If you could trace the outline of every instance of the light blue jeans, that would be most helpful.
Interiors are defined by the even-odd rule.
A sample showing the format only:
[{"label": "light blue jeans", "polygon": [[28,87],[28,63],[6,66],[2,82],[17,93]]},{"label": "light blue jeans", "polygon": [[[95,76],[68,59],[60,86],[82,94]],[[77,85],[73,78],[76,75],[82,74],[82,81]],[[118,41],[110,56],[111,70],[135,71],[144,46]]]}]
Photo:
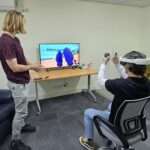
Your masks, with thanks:
[{"label": "light blue jeans", "polygon": [[24,125],[25,125],[25,121],[24,121],[28,114],[28,103],[27,99],[28,93],[28,84],[24,85],[25,84],[18,84],[8,81],[8,88],[11,90],[15,105],[15,114],[13,119],[12,128],[12,140],[20,139],[21,137],[21,130]]},{"label": "light blue jeans", "polygon": [[84,115],[84,127],[85,125],[84,137],[88,139],[93,139],[94,137],[94,127],[93,118],[96,116],[100,116],[106,119],[109,119],[110,112],[111,108],[111,104],[109,104],[108,109],[103,111],[91,108],[85,110]]}]

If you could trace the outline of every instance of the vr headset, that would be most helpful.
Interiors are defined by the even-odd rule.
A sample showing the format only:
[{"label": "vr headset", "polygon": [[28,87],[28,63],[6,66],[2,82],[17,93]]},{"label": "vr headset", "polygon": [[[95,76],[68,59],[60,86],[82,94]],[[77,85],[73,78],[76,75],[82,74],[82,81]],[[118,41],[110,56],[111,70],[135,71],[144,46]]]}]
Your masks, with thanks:
[{"label": "vr headset", "polygon": [[126,54],[126,55],[120,58],[120,64],[124,65],[129,64],[142,65],[143,66],[144,65],[145,66],[150,65],[150,58],[146,58],[146,55],[145,55],[141,53],[136,51],[133,51]]}]

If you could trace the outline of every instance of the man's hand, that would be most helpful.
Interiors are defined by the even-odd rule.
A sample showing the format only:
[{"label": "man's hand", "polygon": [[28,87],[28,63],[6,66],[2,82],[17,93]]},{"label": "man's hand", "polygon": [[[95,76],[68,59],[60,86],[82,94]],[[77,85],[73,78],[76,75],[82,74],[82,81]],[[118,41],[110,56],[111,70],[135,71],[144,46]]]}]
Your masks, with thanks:
[{"label": "man's hand", "polygon": [[37,72],[46,70],[45,69],[44,67],[43,69],[43,66],[41,64],[34,64],[30,65],[31,67],[30,66],[31,70],[33,70]]},{"label": "man's hand", "polygon": [[117,54],[116,52],[113,58],[112,56],[112,61],[115,65],[119,64],[119,59]]},{"label": "man's hand", "polygon": [[104,64],[108,64],[108,63],[110,60],[110,56],[106,56],[108,57],[104,57],[103,60]]}]

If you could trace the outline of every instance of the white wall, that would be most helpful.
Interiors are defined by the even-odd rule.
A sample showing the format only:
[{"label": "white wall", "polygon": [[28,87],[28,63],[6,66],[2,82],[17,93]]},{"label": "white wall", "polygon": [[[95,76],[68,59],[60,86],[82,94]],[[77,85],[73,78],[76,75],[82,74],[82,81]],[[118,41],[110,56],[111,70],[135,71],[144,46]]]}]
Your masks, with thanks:
[{"label": "white wall", "polygon": [[[141,38],[143,34],[143,9],[131,7],[122,6],[108,5],[92,2],[85,2],[78,0],[36,0],[26,0],[26,7],[30,10],[27,12],[25,12],[27,23],[27,28],[28,34],[26,35],[20,36],[25,53],[29,60],[36,62],[38,59],[38,43],[45,42],[79,42],[81,45],[81,63],[86,63],[92,62],[94,68],[98,70],[103,55],[106,51],[112,53],[116,51],[121,55],[128,51],[133,50],[140,50],[143,45],[141,42]],[[86,78],[76,78],[73,80],[69,78],[69,84],[67,88],[62,88],[63,80],[49,82],[49,81],[40,84],[40,98],[52,97],[53,96],[70,93],[74,92],[86,87]],[[0,69],[0,88],[6,87],[6,80],[4,75],[2,69]],[[98,88],[97,83],[96,76],[92,78],[92,88]],[[30,99],[33,99],[34,95],[34,89],[33,84],[31,84]],[[2,26],[2,21],[5,13],[0,13],[0,26]],[[116,72],[111,69],[110,73],[112,76],[116,76]],[[105,91],[101,90],[101,94],[105,95]],[[106,94],[106,96],[110,96]]]},{"label": "white wall", "polygon": [[150,7],[146,8],[143,10],[143,20],[144,18],[143,25],[143,30],[142,41],[141,39],[142,43],[142,48],[145,53],[146,51],[146,53],[150,58],[150,43],[149,45],[150,41],[149,43],[150,35]]}]

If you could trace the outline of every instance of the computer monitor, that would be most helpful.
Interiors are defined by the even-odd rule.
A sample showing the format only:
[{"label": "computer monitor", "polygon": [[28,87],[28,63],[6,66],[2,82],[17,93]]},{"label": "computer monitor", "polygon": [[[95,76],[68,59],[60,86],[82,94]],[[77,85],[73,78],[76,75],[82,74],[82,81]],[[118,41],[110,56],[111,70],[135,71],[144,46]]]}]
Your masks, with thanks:
[{"label": "computer monitor", "polygon": [[57,68],[70,67],[79,65],[80,61],[80,43],[41,43],[40,45],[39,43],[40,61],[41,65],[45,68]]}]

